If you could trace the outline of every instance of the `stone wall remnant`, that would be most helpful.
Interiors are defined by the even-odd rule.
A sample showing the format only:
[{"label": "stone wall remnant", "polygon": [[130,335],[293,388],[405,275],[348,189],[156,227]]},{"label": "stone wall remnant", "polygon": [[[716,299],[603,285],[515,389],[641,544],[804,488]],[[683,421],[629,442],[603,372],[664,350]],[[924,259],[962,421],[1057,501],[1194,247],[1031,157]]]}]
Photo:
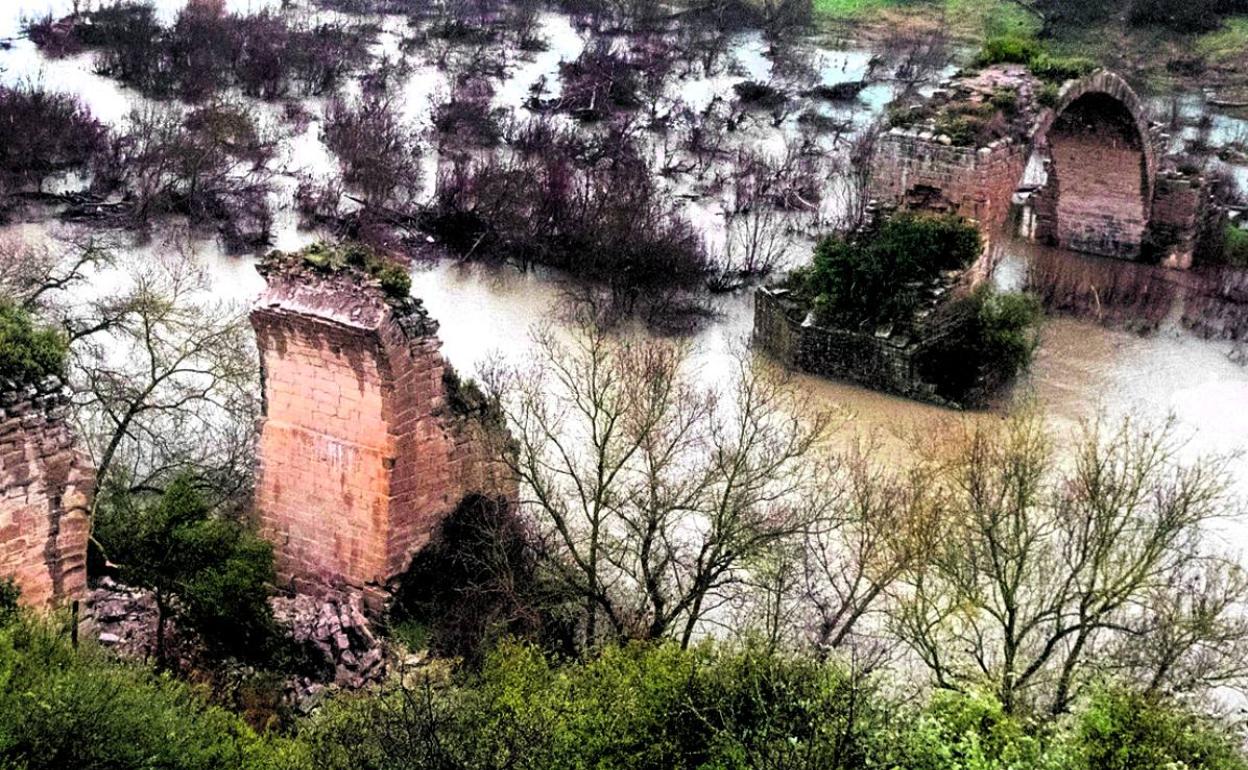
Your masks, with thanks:
[{"label": "stone wall remnant", "polygon": [[259,268],[269,284],[250,314],[261,354],[264,412],[259,443],[256,506],[263,534],[274,543],[279,577],[289,587],[303,593],[363,592],[374,609],[385,601],[389,584],[406,570],[415,552],[425,545],[441,520],[471,493],[516,499],[516,486],[499,454],[508,437],[500,419],[462,394],[456,375],[440,354],[437,324],[414,298],[390,296],[363,270],[348,266],[328,268],[293,255],[272,255]]},{"label": "stone wall remnant", "polygon": [[13,578],[20,589],[22,602],[31,607],[52,608],[81,598],[85,592],[87,543],[93,470],[82,454],[78,451],[67,418],[69,398],[60,379],[50,378],[36,384],[23,386],[0,382],[0,578]]},{"label": "stone wall remnant", "polygon": [[[990,239],[1005,225],[1031,158],[1038,157],[1044,170],[1043,185],[1033,194],[1034,218],[1028,229],[1040,243],[1090,254],[1132,260],[1147,257],[1176,268],[1191,267],[1193,252],[1209,224],[1207,195],[1198,193],[1200,179],[1179,184],[1173,160],[1164,158],[1165,134],[1148,120],[1141,99],[1121,77],[1104,69],[1065,83],[1051,102],[1043,85],[1021,65],[997,65],[945,83],[927,103],[914,111],[922,120],[892,128],[877,143],[872,163],[868,195],[886,205],[957,213],[976,221]],[[940,131],[969,117],[985,121],[979,134],[965,131],[956,138]],[[996,108],[992,119],[982,117]]]}]

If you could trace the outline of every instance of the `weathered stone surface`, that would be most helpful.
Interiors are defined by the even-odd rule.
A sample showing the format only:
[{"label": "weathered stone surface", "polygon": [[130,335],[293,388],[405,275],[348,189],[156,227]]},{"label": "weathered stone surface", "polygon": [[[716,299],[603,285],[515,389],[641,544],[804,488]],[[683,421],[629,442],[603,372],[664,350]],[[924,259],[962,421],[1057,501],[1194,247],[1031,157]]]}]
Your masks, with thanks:
[{"label": "weathered stone surface", "polygon": [[1045,158],[1046,183],[1034,197],[1034,236],[1043,243],[1086,253],[1135,260],[1147,253],[1174,268],[1190,268],[1194,250],[1210,224],[1207,194],[1199,194],[1200,181],[1171,172],[1163,174],[1163,136],[1158,126],[1148,122],[1142,101],[1122,78],[1103,69],[1065,85],[1052,109],[1039,109],[1034,100],[1041,89],[1028,74],[1014,66],[987,69],[957,82],[942,94],[954,93],[983,101],[985,89],[1006,85],[1020,94],[1019,114],[1035,117],[1024,137],[1010,137],[979,148],[950,146],[921,131],[893,130],[880,138],[873,157],[870,194],[882,203],[917,209],[951,212],[976,220],[990,238],[1007,222],[1013,198],[1033,151]]},{"label": "weathered stone surface", "polygon": [[93,475],[88,462],[77,450],[66,417],[68,398],[59,381],[50,380],[35,386],[20,388],[0,382],[0,500],[0,577],[13,577],[21,590],[23,603],[33,607],[50,607],[81,598],[85,589],[88,518]]},{"label": "weathered stone surface", "polygon": [[[278,597],[271,600],[276,622],[287,629],[296,642],[307,645],[318,652],[324,665],[333,671],[333,683],[342,687],[356,689],[385,678],[387,667],[384,643],[374,635],[358,596],[318,599],[304,595]],[[311,693],[302,692],[299,699]]]},{"label": "weathered stone surface", "polygon": [[447,364],[440,355],[435,323],[415,300],[388,299],[377,285],[355,269],[321,272],[288,260],[264,264],[268,286],[251,313],[262,359],[264,414],[259,445],[256,505],[263,533],[274,543],[279,576],[284,584],[306,594],[333,595],[342,589],[361,592],[380,603],[387,585],[407,568],[414,553],[428,541],[437,524],[471,492],[515,498],[517,486],[497,458],[506,434],[475,413],[462,414],[451,407]]},{"label": "weathered stone surface", "polygon": [[804,316],[805,311],[786,299],[784,291],[763,287],[756,291],[753,338],[755,344],[787,367],[817,375],[847,380],[878,390],[939,405],[956,406],[940,396],[935,385],[925,381],[920,371],[922,355],[943,338],[937,329],[917,340],[905,339],[819,326]]}]

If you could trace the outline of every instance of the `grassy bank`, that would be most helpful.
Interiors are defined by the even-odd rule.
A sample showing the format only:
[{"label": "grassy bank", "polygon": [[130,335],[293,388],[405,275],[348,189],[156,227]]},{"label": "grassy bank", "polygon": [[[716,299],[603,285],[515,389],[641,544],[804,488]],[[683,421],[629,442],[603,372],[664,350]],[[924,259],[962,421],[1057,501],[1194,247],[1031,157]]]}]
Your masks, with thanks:
[{"label": "grassy bank", "polygon": [[822,22],[833,25],[851,25],[868,33],[877,32],[881,33],[909,26],[933,26],[947,23],[955,36],[969,42],[977,42],[989,36],[1007,34],[1034,34],[1038,29],[1038,20],[1016,5],[1000,0],[815,0],[815,11]]}]

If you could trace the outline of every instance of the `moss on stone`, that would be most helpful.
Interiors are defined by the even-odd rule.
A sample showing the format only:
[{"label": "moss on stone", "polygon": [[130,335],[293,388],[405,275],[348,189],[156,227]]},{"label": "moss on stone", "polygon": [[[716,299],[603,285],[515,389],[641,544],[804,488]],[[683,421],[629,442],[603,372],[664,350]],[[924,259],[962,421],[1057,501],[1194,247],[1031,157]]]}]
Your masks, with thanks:
[{"label": "moss on stone", "polygon": [[[387,296],[396,299],[409,297],[411,289],[411,277],[403,266],[378,254],[369,246],[356,242],[348,242],[333,244],[319,240],[293,255],[295,259],[321,272],[336,273],[348,268],[358,269],[378,281]],[[285,255],[274,253],[270,258],[280,258]]]}]

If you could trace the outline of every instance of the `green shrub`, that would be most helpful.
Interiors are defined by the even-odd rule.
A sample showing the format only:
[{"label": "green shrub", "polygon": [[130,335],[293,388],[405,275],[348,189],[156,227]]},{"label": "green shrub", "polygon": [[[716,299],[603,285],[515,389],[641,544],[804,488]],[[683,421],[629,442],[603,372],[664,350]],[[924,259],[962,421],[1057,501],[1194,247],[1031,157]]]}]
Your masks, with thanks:
[{"label": "green shrub", "polygon": [[191,687],[167,677],[155,675],[146,669],[109,660],[93,650],[72,650],[66,631],[49,622],[24,617],[0,629],[0,766],[33,770],[62,770],[66,768],[92,768],[100,770],[229,770],[297,766],[298,746],[261,740],[240,719],[223,710],[208,705]]},{"label": "green shrub", "polygon": [[1029,366],[1039,341],[1038,328],[1042,313],[1040,301],[1032,295],[996,292],[986,283],[962,299],[954,302],[942,312],[941,322],[946,328],[947,334],[923,355],[919,368],[925,380],[935,385],[941,396],[955,402],[978,402],[998,384],[1007,382]]},{"label": "green shrub", "polygon": [[983,45],[975,61],[980,66],[1011,63],[1027,65],[1034,75],[1046,81],[1060,83],[1089,74],[1097,67],[1094,61],[1081,57],[1066,57],[1056,56],[1045,50],[1039,41],[1032,38],[1008,35],[989,38]]},{"label": "green shrub", "polygon": [[914,770],[1067,770],[1059,760],[1061,752],[1052,746],[1047,733],[1021,719],[1007,715],[998,700],[987,694],[937,691],[927,706],[911,720],[897,728],[895,738],[884,742],[886,752],[884,766]]},{"label": "green shrub", "polygon": [[833,770],[864,767],[890,710],[872,688],[836,665],[752,648],[703,645],[687,651],[670,644],[607,647],[589,661],[555,664],[533,647],[505,644],[493,651],[479,674],[463,677],[452,685],[391,692],[380,698],[335,700],[304,731],[316,767],[321,768],[512,768],[538,770],[590,768],[640,770],[784,768]]},{"label": "green shrub", "polygon": [[112,492],[102,501],[95,525],[96,538],[110,561],[119,565],[118,572],[124,583],[153,590],[160,612],[158,638],[168,616],[176,616],[180,623],[197,632],[211,655],[263,660],[274,651],[275,636],[267,597],[275,578],[271,545],[236,521],[214,512],[197,490],[194,477],[182,475],[157,498]]},{"label": "green shrub", "polygon": [[1227,225],[1225,235],[1224,260],[1227,264],[1238,267],[1248,267],[1248,229],[1244,229],[1231,225]]},{"label": "green shrub", "polygon": [[1109,688],[1096,693],[1076,717],[1071,739],[1072,746],[1070,770],[1170,770],[1177,767],[1186,770],[1246,770],[1248,763],[1224,725],[1190,711],[1180,704],[1122,689]]},{"label": "green shrub", "polygon": [[985,41],[975,61],[981,66],[988,66],[1007,63],[1028,64],[1037,56],[1042,53],[1042,48],[1039,42],[1033,38],[1022,37],[1015,35],[1001,35],[991,37]]},{"label": "green shrub", "polygon": [[50,376],[62,376],[68,354],[68,345],[64,335],[54,329],[39,327],[28,312],[8,299],[0,298],[0,379],[15,381],[20,385],[31,384]]},{"label": "green shrub", "polygon": [[1085,76],[1095,70],[1097,65],[1094,61],[1083,57],[1064,57],[1054,56],[1047,53],[1041,53],[1028,63],[1032,73],[1044,80],[1059,83]]},{"label": "green shrub", "polygon": [[6,625],[17,616],[19,610],[20,590],[13,577],[2,577],[0,581],[0,626]]},{"label": "green shrub", "polygon": [[941,272],[964,269],[979,257],[982,247],[978,229],[957,216],[902,212],[891,217],[873,231],[826,239],[817,246],[812,268],[804,274],[804,291],[818,310],[821,319],[847,328],[873,328],[884,323],[908,327],[927,290]]}]

